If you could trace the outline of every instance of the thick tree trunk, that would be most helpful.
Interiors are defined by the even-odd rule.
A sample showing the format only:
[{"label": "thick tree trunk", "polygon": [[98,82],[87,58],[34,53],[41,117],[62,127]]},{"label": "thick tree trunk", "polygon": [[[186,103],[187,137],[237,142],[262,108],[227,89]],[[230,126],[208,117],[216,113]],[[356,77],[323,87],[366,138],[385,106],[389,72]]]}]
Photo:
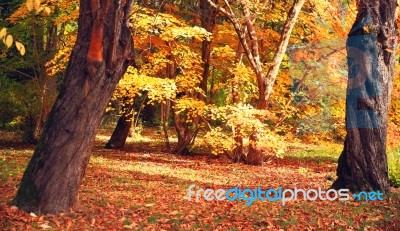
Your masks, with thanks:
[{"label": "thick tree trunk", "polygon": [[44,213],[56,213],[73,207],[77,201],[78,190],[84,175],[97,129],[108,102],[120,78],[124,74],[131,58],[132,42],[131,32],[127,25],[132,5],[132,0],[121,1],[99,0],[86,1],[80,0],[80,9],[78,38],[72,53],[62,89],[50,114],[42,135],[22,179],[16,196],[13,203],[23,210]]},{"label": "thick tree trunk", "polygon": [[346,126],[347,134],[343,151],[339,159],[337,173],[338,177],[332,188],[347,188],[355,192],[377,190],[384,192],[389,192],[388,171],[386,148],[386,141],[388,114],[395,63],[395,51],[397,47],[396,9],[397,5],[397,0],[366,0],[358,2],[358,12],[356,20],[348,36],[347,45],[349,74],[346,104]]},{"label": "thick tree trunk", "polygon": [[134,102],[130,102],[129,100],[124,100],[122,109],[122,113],[119,119],[118,120],[117,125],[112,134],[110,138],[110,139],[105,146],[106,149],[120,149],[124,147],[132,125],[133,114]]}]

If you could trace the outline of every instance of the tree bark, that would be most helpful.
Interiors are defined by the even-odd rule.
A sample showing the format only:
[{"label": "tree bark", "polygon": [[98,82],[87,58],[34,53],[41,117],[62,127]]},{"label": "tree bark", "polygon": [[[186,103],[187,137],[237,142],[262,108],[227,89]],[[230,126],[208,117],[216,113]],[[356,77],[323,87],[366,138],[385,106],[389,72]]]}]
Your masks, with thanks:
[{"label": "tree bark", "polygon": [[249,151],[247,157],[247,161],[246,159],[247,164],[252,165],[262,165],[264,160],[264,154],[261,149],[257,146],[258,138],[258,133],[253,127],[253,130],[249,138]]},{"label": "tree bark", "polygon": [[273,89],[273,86],[277,77],[279,69],[288,46],[290,37],[293,29],[295,25],[299,14],[306,0],[295,0],[288,14],[285,24],[281,33],[281,36],[278,47],[273,60],[272,64],[263,80],[261,88],[259,84],[259,101],[258,106],[257,104],[258,109],[267,109],[268,100]]},{"label": "tree bark", "polygon": [[386,149],[386,141],[388,114],[394,72],[397,43],[396,11],[397,5],[397,0],[366,0],[358,2],[358,14],[348,37],[346,46],[348,55],[348,66],[349,70],[346,103],[346,128],[347,134],[344,145],[344,149],[338,161],[337,179],[331,187],[335,188],[347,188],[354,192],[377,190],[384,192],[389,192],[388,169]]},{"label": "tree bark", "polygon": [[242,12],[243,10],[244,20],[244,26],[240,25],[239,18],[235,16],[228,1],[223,1],[229,10],[224,9],[223,7],[219,7],[216,3],[211,0],[207,0],[211,6],[217,9],[227,17],[232,23],[242,45],[244,51],[255,73],[259,90],[259,101],[257,107],[259,109],[266,109],[269,97],[271,93],[282,61],[288,45],[291,34],[305,0],[295,0],[288,14],[285,24],[281,33],[281,37],[272,63],[266,75],[264,75],[264,70],[260,58],[260,49],[258,45],[258,41],[257,34],[254,27],[254,22],[247,2],[243,0],[239,1]]},{"label": "tree bark", "polygon": [[[260,109],[267,109],[268,101],[282,61],[288,45],[291,34],[305,0],[295,0],[288,14],[285,24],[281,33],[281,37],[271,66],[265,76],[264,71],[260,58],[260,49],[257,34],[254,25],[254,19],[253,19],[247,2],[243,0],[239,1],[240,6],[244,17],[243,26],[241,26],[239,18],[234,14],[228,1],[223,1],[229,10],[224,9],[211,0],[207,0],[211,6],[217,9],[227,17],[232,23],[237,34],[244,53],[245,53],[256,76],[259,93],[257,108]],[[255,142],[257,135],[255,130],[250,138],[253,146],[249,147],[249,151],[247,157],[247,163],[257,165],[263,162],[263,157],[262,153],[256,146],[257,142]],[[242,140],[238,134],[235,134],[235,139],[237,146],[234,151],[234,156],[239,156],[238,155],[238,150],[242,149]],[[239,160],[236,157],[234,161]]]},{"label": "tree bark", "polygon": [[129,100],[124,100],[122,109],[122,113],[119,119],[118,120],[116,128],[114,130],[110,139],[105,146],[106,149],[120,149],[124,147],[132,125],[133,114],[134,102],[130,102]]},{"label": "tree bark", "polygon": [[88,162],[96,132],[106,107],[119,80],[126,70],[131,59],[132,39],[128,23],[132,5],[132,0],[121,1],[99,0],[86,1],[80,0],[80,6],[79,25],[77,41],[73,50],[62,89],[53,107],[38,144],[23,176],[17,193],[13,202],[20,209],[42,213],[57,213],[70,208],[76,204],[79,187],[83,178]]},{"label": "tree bark", "polygon": [[35,62],[32,65],[34,75],[37,80],[38,91],[37,94],[39,101],[38,109],[35,122],[31,124],[34,126],[25,130],[29,133],[24,134],[24,142],[37,143],[51,108],[54,103],[57,96],[57,90],[56,77],[54,76],[48,75],[47,70],[46,63],[53,59],[56,54],[57,49],[59,49],[59,42],[63,36],[65,27],[55,25],[51,22],[49,26],[44,25],[47,24],[31,18],[32,30],[32,35],[33,53]]},{"label": "tree bark", "polygon": [[[204,40],[202,43],[202,53],[203,69],[202,80],[200,84],[200,88],[204,91],[204,95],[200,94],[199,95],[199,99],[204,101],[206,100],[207,92],[208,79],[210,70],[211,44],[211,41]],[[218,10],[217,10],[209,4],[207,0],[200,0],[200,8],[201,16],[200,14],[201,20],[201,26],[207,30],[208,32],[212,32],[215,26],[216,22],[216,17],[218,13]]]},{"label": "tree bark", "polygon": [[180,155],[188,155],[189,153],[189,147],[193,142],[194,139],[197,134],[198,130],[195,122],[193,122],[193,126],[190,126],[190,125],[186,123],[186,118],[175,111],[175,104],[172,100],[171,103],[171,107],[173,116],[175,131],[176,129],[178,141],[176,146],[174,150],[174,153]]},{"label": "tree bark", "polygon": [[166,147],[168,152],[172,151],[171,150],[170,142],[169,141],[168,128],[169,128],[168,124],[168,120],[169,118],[171,105],[170,100],[166,100],[166,102],[161,103],[161,120],[164,136]]}]

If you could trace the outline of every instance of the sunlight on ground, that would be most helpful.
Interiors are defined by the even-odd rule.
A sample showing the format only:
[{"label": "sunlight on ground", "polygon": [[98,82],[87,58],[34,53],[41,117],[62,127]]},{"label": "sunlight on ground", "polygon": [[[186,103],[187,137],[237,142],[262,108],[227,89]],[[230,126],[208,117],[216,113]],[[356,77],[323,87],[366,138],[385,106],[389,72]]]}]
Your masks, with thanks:
[{"label": "sunlight on ground", "polygon": [[[126,141],[127,143],[142,142],[146,142],[144,143],[150,142],[159,143],[163,143],[166,141],[163,139],[155,138],[151,137],[147,137],[139,135],[135,136],[128,136]],[[96,137],[96,141],[101,142],[107,143],[111,136],[102,134],[97,134]],[[171,142],[177,142],[177,138],[173,137],[170,137],[169,140]]]},{"label": "sunlight on ground", "polygon": [[135,142],[128,140],[126,147],[120,151],[101,149],[110,136],[98,135],[97,147],[92,156],[79,194],[80,202],[77,208],[60,216],[47,216],[33,217],[26,213],[14,209],[7,204],[15,194],[20,179],[33,150],[28,148],[18,149],[5,148],[0,150],[0,187],[4,193],[0,200],[0,229],[7,229],[12,226],[39,230],[40,225],[45,224],[55,229],[65,228],[70,229],[105,229],[110,228],[142,230],[237,230],[244,229],[248,230],[283,229],[293,230],[316,229],[324,230],[339,229],[383,229],[389,227],[393,230],[400,229],[398,219],[400,215],[400,193],[398,189],[392,189],[393,193],[383,201],[369,202],[358,202],[320,201],[308,202],[300,200],[287,202],[284,206],[279,202],[265,202],[257,201],[247,207],[243,201],[189,201],[185,199],[189,185],[196,184],[196,188],[211,189],[228,189],[235,186],[253,188],[260,186],[264,188],[302,188],[307,189],[328,188],[335,178],[336,164],[342,145],[331,144],[317,145],[291,144],[282,158],[269,157],[263,166],[257,167],[231,163],[222,157],[200,155],[183,157],[155,150],[161,150],[165,143],[156,141],[157,137],[141,138]]}]

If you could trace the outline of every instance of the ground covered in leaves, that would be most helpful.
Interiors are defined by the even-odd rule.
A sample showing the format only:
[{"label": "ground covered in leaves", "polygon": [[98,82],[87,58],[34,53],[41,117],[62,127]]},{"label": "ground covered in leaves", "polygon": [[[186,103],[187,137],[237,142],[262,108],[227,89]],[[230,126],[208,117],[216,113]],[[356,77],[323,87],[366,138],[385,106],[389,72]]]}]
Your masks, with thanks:
[{"label": "ground covered in leaves", "polygon": [[344,202],[334,201],[305,201],[301,200],[288,202],[283,206],[281,202],[256,201],[250,206],[246,206],[244,201],[190,201],[184,199],[191,184],[196,184],[196,188],[227,189],[237,186],[241,188],[253,188],[260,186],[264,189],[281,187],[291,189],[295,187],[309,189],[328,188],[335,177],[336,161],[342,145],[292,145],[283,158],[269,158],[262,167],[247,166],[243,164],[233,164],[224,158],[206,155],[178,156],[166,153],[161,140],[145,138],[130,140],[125,149],[120,151],[110,151],[102,148],[107,137],[99,135],[79,196],[80,203],[74,210],[66,211],[59,215],[42,215],[23,212],[8,204],[16,192],[20,179],[34,147],[10,142],[0,143],[0,230],[33,230],[37,229],[64,230],[98,230],[102,229],[115,230],[125,229],[144,230],[308,230],[400,230],[400,190],[393,187],[391,195],[386,195],[384,201],[362,202],[352,200]]}]

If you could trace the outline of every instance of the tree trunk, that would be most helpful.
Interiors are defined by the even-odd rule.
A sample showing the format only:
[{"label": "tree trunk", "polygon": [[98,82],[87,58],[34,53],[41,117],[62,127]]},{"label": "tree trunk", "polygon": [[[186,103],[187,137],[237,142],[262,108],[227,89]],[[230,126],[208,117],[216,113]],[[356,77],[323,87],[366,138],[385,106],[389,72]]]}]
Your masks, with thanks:
[{"label": "tree trunk", "polygon": [[[199,95],[199,99],[204,101],[206,100],[208,79],[210,70],[210,64],[211,50],[212,46],[211,45],[211,41],[204,40],[202,43],[202,53],[203,69],[202,80],[200,84],[200,88],[204,91],[204,95],[200,94]],[[216,22],[216,17],[218,13],[218,10],[217,10],[209,4],[207,0],[200,0],[200,8],[201,16],[200,14],[201,20],[201,26],[207,30],[208,32],[212,32],[215,26]]]},{"label": "tree trunk", "polygon": [[32,37],[34,59],[36,62],[32,67],[37,79],[38,89],[39,106],[36,119],[34,126],[33,134],[28,134],[30,144],[31,143],[36,143],[39,138],[49,113],[54,103],[57,96],[57,85],[55,76],[48,75],[46,64],[55,57],[62,35],[58,34],[64,34],[64,26],[58,27],[52,24],[46,28],[41,22],[31,19],[33,36]]},{"label": "tree trunk", "polygon": [[243,136],[238,130],[240,129],[238,128],[236,129],[235,130],[234,138],[235,142],[235,146],[233,150],[232,149],[233,157],[233,162],[235,163],[239,163],[243,160],[245,160],[245,156],[243,150]]},{"label": "tree trunk", "polygon": [[45,65],[40,64],[41,67],[38,72],[39,77],[40,95],[39,93],[40,101],[39,112],[36,120],[34,134],[34,144],[39,138],[49,113],[57,95],[57,89],[56,78],[53,76],[48,76],[45,70]]},{"label": "tree trunk", "polygon": [[119,119],[118,120],[116,128],[114,130],[110,139],[105,146],[106,149],[119,149],[123,148],[126,142],[126,140],[129,134],[132,124],[133,114],[134,102],[130,102],[129,100],[124,100],[122,109],[122,113]]},{"label": "tree trunk", "polygon": [[167,99],[166,102],[161,103],[161,121],[164,134],[165,141],[166,147],[168,152],[172,151],[171,150],[169,139],[168,130],[169,126],[168,125],[168,120],[169,118],[171,105],[170,100]]},{"label": "tree trunk", "polygon": [[79,25],[77,41],[72,53],[63,86],[50,114],[39,142],[23,176],[16,196],[13,201],[15,205],[24,210],[45,213],[56,213],[71,208],[76,204],[79,187],[83,178],[88,162],[96,132],[106,107],[119,80],[126,70],[132,53],[132,39],[128,23],[132,5],[132,0],[121,1],[99,0],[86,1],[80,0],[80,7]]},{"label": "tree trunk", "polygon": [[178,141],[174,151],[175,154],[182,155],[188,155],[189,153],[189,147],[192,143],[197,133],[197,131],[196,126],[190,126],[190,125],[186,123],[186,119],[175,111],[175,103],[171,100],[171,105],[174,123],[175,131],[176,129]]},{"label": "tree trunk", "polygon": [[366,0],[358,2],[358,12],[356,20],[349,34],[346,46],[348,55],[348,63],[349,73],[346,103],[346,128],[347,134],[343,151],[339,159],[337,173],[338,178],[333,184],[332,188],[347,188],[354,192],[377,190],[384,192],[389,192],[388,169],[386,149],[386,141],[388,114],[394,72],[397,43],[396,12],[397,0]]},{"label": "tree trunk", "polygon": [[272,91],[278,72],[284,56],[286,52],[292,31],[296,23],[299,14],[306,0],[295,0],[288,14],[285,24],[281,33],[281,36],[278,47],[273,60],[272,65],[269,69],[267,75],[264,77],[262,86],[259,85],[259,101],[258,106],[257,104],[258,109],[266,109],[268,105],[268,100]]},{"label": "tree trunk", "polygon": [[249,138],[249,149],[247,157],[247,164],[252,165],[262,165],[264,160],[264,154],[261,149],[257,146],[258,138],[258,133],[253,127],[253,130]]}]

